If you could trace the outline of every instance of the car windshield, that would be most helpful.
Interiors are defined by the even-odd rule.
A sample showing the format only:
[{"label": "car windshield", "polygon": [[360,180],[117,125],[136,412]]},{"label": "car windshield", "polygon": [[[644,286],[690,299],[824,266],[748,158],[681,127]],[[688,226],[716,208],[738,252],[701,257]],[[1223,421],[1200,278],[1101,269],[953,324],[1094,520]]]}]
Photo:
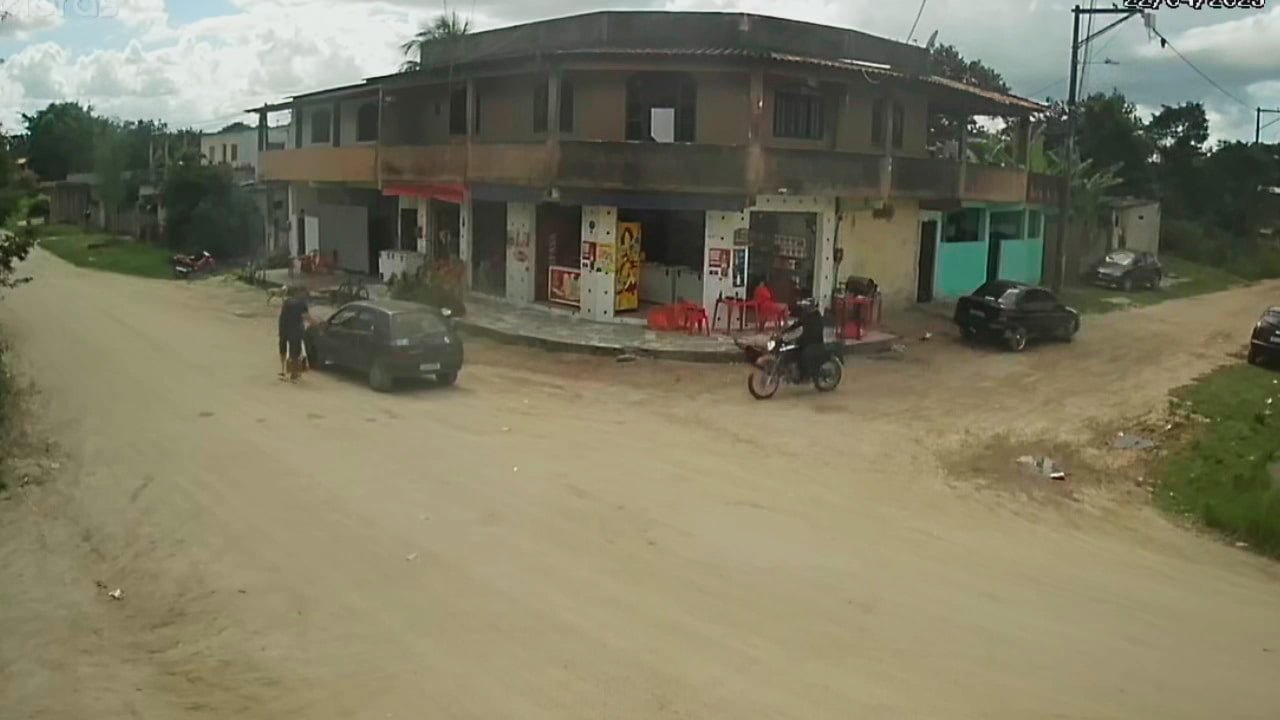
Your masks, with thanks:
[{"label": "car windshield", "polygon": [[397,339],[418,337],[445,332],[446,328],[442,319],[439,315],[426,311],[420,312],[399,313],[392,316],[391,323],[391,331],[392,337]]},{"label": "car windshield", "polygon": [[1271,308],[1266,311],[1263,316],[1263,321],[1280,326],[1280,307]]},{"label": "car windshield", "polygon": [[980,287],[974,294],[977,297],[991,300],[1004,307],[1012,307],[1015,303],[1020,288],[1001,283],[987,283]]},{"label": "car windshield", "polygon": [[1135,261],[1136,257],[1134,253],[1126,251],[1120,251],[1109,254],[1105,260],[1108,263],[1122,265],[1127,265],[1131,264]]}]

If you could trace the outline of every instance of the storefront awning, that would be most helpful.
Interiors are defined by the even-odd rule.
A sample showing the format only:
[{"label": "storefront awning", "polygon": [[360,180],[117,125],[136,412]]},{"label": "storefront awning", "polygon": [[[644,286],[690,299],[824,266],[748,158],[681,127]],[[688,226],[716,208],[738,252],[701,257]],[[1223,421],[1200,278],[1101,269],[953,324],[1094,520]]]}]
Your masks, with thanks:
[{"label": "storefront awning", "polygon": [[401,184],[386,184],[383,188],[383,194],[388,196],[411,197],[433,199],[454,204],[461,204],[466,201],[468,195],[466,186],[457,184],[433,185]]},{"label": "storefront awning", "polygon": [[737,212],[741,211],[751,205],[747,196],[692,193],[654,193],[573,189],[561,188],[558,203],[573,205],[598,205],[641,210],[703,210]]}]

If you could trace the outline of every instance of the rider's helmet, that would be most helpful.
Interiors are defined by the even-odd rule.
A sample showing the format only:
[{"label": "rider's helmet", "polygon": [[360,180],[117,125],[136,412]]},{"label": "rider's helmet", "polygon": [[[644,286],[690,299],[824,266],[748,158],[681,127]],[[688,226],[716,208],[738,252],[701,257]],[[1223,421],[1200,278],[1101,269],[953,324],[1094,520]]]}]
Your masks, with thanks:
[{"label": "rider's helmet", "polygon": [[798,318],[809,314],[817,310],[817,302],[812,298],[804,298],[795,302],[791,309],[793,316]]}]

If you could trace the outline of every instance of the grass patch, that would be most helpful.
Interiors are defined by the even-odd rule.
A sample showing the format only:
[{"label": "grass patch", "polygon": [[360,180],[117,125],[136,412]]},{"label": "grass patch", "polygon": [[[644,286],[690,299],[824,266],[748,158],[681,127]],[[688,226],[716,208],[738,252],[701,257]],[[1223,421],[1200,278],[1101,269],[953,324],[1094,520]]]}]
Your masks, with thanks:
[{"label": "grass patch", "polygon": [[1158,462],[1159,503],[1171,512],[1194,515],[1205,524],[1270,555],[1280,558],[1280,372],[1239,364],[1215,371],[1175,393],[1175,401],[1181,408],[1207,420],[1193,427],[1188,438]]},{"label": "grass patch", "polygon": [[[1088,286],[1072,286],[1064,289],[1061,295],[1065,303],[1084,313],[1104,313],[1127,308],[1153,305],[1170,300],[1216,292],[1247,283],[1245,279],[1221,269],[1192,262],[1166,254],[1160,258],[1167,279],[1160,288],[1153,290],[1136,290],[1130,293],[1104,288]],[[1120,305],[1106,300],[1125,297],[1130,303]]]},{"label": "grass patch", "polygon": [[102,234],[87,234],[77,229],[74,234],[56,234],[59,226],[53,226],[42,233],[41,247],[78,266],[150,278],[172,278],[171,253],[167,250],[128,239]]}]

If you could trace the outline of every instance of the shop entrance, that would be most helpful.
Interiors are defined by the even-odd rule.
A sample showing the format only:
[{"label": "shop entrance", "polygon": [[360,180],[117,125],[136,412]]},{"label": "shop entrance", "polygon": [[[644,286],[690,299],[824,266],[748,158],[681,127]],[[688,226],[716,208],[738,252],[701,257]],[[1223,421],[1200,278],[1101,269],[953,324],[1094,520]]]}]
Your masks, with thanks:
[{"label": "shop entrance", "polygon": [[506,202],[477,201],[472,206],[472,287],[479,292],[496,296],[506,296],[506,226],[507,222]]},{"label": "shop entrance", "polygon": [[804,298],[813,297],[814,289],[816,245],[818,215],[814,213],[788,212],[765,212],[753,211],[750,215],[750,251],[748,263],[748,295],[763,281],[771,292],[775,302],[790,304]]},{"label": "shop entrance", "polygon": [[685,301],[702,304],[702,270],[705,242],[705,211],[620,208],[618,212],[620,228],[628,224],[639,225],[641,251],[639,261],[638,298],[641,305],[664,305]]},{"label": "shop entrance", "polygon": [[537,206],[535,256],[535,300],[542,302],[551,300],[549,277],[554,269],[557,279],[557,296],[560,302],[569,303],[575,301],[576,287],[572,283],[580,274],[582,222],[582,211],[580,206],[544,203]]},{"label": "shop entrance", "polygon": [[431,235],[428,247],[429,259],[434,262],[442,260],[453,260],[460,257],[459,237],[460,233],[460,205],[432,198],[429,207],[429,226]]}]

